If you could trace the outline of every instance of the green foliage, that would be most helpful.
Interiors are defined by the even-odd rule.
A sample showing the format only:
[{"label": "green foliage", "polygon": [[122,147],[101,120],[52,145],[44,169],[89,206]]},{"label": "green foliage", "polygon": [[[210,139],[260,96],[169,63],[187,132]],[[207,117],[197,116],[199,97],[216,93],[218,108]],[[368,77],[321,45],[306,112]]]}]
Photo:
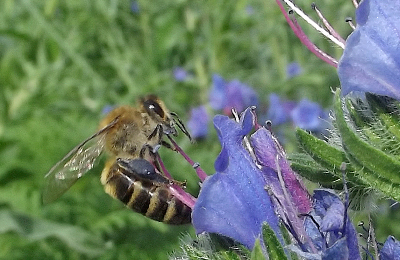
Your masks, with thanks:
[{"label": "green foliage", "polygon": [[251,260],[264,260],[267,258],[264,255],[259,239],[257,239],[255,243],[254,247],[251,254]]},{"label": "green foliage", "polygon": [[[95,257],[101,255],[108,247],[106,243],[98,236],[80,228],[75,226],[52,222],[41,219],[36,219],[22,214],[18,214],[8,210],[0,210],[0,221],[2,224],[0,228],[0,233],[8,237],[19,235],[19,240],[25,245],[29,247],[35,245],[42,248],[51,246],[51,241],[61,242],[57,248],[59,250],[66,251],[69,249],[75,250],[77,252],[90,257]],[[14,247],[11,244],[13,240],[4,240],[2,244],[6,250],[1,251],[1,258],[4,258],[11,254],[10,250]],[[24,256],[27,258],[31,258],[29,251],[23,251],[15,257],[20,258]],[[37,254],[49,257],[52,255],[47,255],[46,252],[34,252]]]},{"label": "green foliage", "polygon": [[[262,233],[265,246],[267,253],[268,253],[269,259],[281,259],[283,260],[288,259],[286,255],[282,245],[271,228],[267,223],[264,223],[262,229]],[[255,249],[253,249],[254,253]]]},{"label": "green foliage", "polygon": [[[169,108],[178,113],[186,122],[189,108],[207,102],[212,74],[217,73],[230,80],[236,78],[255,88],[262,103],[270,92],[278,92],[293,100],[307,97],[327,106],[331,103],[329,86],[339,84],[333,69],[308,53],[291,32],[273,0],[231,1],[224,0],[203,2],[182,0],[164,1],[138,1],[139,13],[131,12],[129,1],[76,1],[2,0],[0,4],[0,204],[2,216],[8,220],[1,223],[0,245],[1,259],[83,259],[95,257],[102,259],[162,259],[177,247],[180,232],[193,232],[192,227],[172,227],[149,220],[127,209],[105,194],[98,179],[104,162],[100,159],[99,165],[83,177],[65,194],[51,205],[41,206],[41,192],[45,173],[73,147],[95,132],[104,107],[108,105],[133,104],[139,96],[149,93],[160,95]],[[216,136],[213,132],[207,140],[192,144],[180,136],[177,140],[181,147],[210,174],[214,171],[213,164],[220,148]],[[189,192],[195,195],[198,191],[198,179],[189,165],[173,151],[161,151],[167,167],[177,180],[187,180]],[[327,10],[335,10],[343,17],[351,15],[354,10],[348,1],[327,0],[323,3]],[[304,72],[300,77],[288,79],[285,72],[287,64],[293,61],[300,63]],[[176,66],[184,67],[191,75],[186,82],[175,82],[172,73]],[[345,36],[350,30],[340,21],[335,21],[336,15],[333,11],[326,16]],[[321,39],[318,33],[311,34],[319,46],[328,50],[331,44]],[[29,225],[21,225],[16,219],[29,219]],[[331,53],[339,58],[340,52],[332,48]],[[245,11],[252,6],[252,12]],[[262,104],[259,111],[264,112]]]},{"label": "green foliage", "polygon": [[199,234],[195,240],[190,236],[186,236],[182,238],[181,242],[181,246],[179,251],[174,253],[170,258],[170,260],[186,259],[195,260],[205,259],[220,260],[229,260],[250,259],[250,252],[246,249],[241,246],[234,245],[230,240],[220,236],[211,234]]},{"label": "green foliage", "polygon": [[[342,174],[340,168],[341,163],[346,163],[346,177],[352,187],[367,189],[372,188],[393,199],[400,200],[400,178],[398,174],[400,167],[398,158],[400,139],[398,138],[400,117],[400,111],[397,102],[388,98],[367,94],[366,99],[346,97],[341,98],[339,89],[336,93],[334,105],[335,123],[340,139],[341,147],[335,147],[301,130],[297,130],[297,136],[302,148],[318,165],[313,164],[306,155],[294,157],[293,166],[304,176],[313,181],[318,181],[321,185],[330,187],[335,178],[340,179]],[[324,169],[327,171],[325,180],[319,175]]]}]

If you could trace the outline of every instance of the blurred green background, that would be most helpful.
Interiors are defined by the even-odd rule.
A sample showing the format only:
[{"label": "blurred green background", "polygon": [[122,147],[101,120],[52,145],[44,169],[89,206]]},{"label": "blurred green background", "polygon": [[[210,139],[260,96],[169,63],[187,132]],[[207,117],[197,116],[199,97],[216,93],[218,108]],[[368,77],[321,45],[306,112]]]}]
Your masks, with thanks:
[{"label": "blurred green background", "polygon": [[[329,108],[332,98],[331,89],[339,85],[335,69],[313,56],[292,33],[274,0],[223,0],[119,1],[113,0],[77,1],[1,0],[0,5],[0,259],[164,259],[179,247],[178,243],[183,233],[195,234],[191,226],[173,227],[155,222],[131,211],[105,193],[99,179],[104,159],[56,202],[45,206],[41,206],[41,192],[45,173],[71,149],[96,131],[103,109],[109,105],[134,104],[138,97],[150,93],[160,95],[169,109],[178,113],[185,122],[188,118],[190,108],[207,103],[212,74],[216,73],[228,80],[237,79],[255,89],[259,95],[259,112],[264,113],[269,93],[274,92],[293,100],[307,98]],[[221,147],[210,123],[208,139],[192,144],[181,135],[176,141],[209,174],[213,174],[213,163]],[[326,0],[316,2],[327,18],[343,37],[352,31],[343,19],[354,14],[354,8],[349,0]],[[169,151],[162,151],[162,156],[170,172],[179,180],[187,179],[189,192],[196,195],[198,191],[198,180],[192,168],[179,155]],[[342,51],[312,29],[302,23],[310,38],[322,49],[339,59]],[[292,62],[297,62],[304,73],[294,78],[288,78],[285,67]],[[177,83],[172,71],[177,67],[183,67],[190,75],[186,81]],[[312,1],[297,1],[304,11],[318,21],[310,6]],[[286,146],[293,150],[296,144],[289,138]]]}]

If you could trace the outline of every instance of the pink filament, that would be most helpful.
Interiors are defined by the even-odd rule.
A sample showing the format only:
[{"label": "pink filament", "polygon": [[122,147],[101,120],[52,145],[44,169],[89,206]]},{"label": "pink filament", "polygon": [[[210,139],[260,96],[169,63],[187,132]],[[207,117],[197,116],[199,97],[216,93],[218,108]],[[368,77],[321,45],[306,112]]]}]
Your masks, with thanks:
[{"label": "pink filament", "polygon": [[295,19],[292,20],[287,13],[284,7],[280,1],[281,0],[276,0],[276,1],[279,6],[289,25],[295,34],[303,44],[304,45],[313,53],[318,57],[330,65],[336,68],[337,68],[338,61],[326,53],[321,50],[310,41],[310,40],[301,28],[300,26]]}]

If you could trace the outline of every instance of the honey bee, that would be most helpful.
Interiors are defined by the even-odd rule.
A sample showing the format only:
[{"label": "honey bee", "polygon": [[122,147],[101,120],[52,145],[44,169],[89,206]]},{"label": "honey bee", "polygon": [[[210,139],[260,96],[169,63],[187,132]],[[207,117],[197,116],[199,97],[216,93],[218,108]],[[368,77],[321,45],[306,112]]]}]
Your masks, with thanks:
[{"label": "honey bee", "polygon": [[66,156],[53,166],[45,176],[46,183],[43,193],[43,203],[47,204],[57,199],[63,194],[81,177],[94,166],[95,161],[104,150],[110,155],[101,174],[101,182],[104,186],[106,192],[113,197],[120,200],[130,208],[152,219],[170,224],[181,224],[190,223],[191,209],[172,195],[168,187],[172,184],[182,184],[161,174],[155,156],[156,150],[162,145],[174,150],[170,144],[163,139],[164,135],[178,136],[177,126],[191,141],[190,135],[183,123],[174,112],[170,112],[159,98],[153,95],[149,95],[139,100],[139,107],[122,106],[114,109],[100,122],[99,131],[92,135],[69,152]]}]

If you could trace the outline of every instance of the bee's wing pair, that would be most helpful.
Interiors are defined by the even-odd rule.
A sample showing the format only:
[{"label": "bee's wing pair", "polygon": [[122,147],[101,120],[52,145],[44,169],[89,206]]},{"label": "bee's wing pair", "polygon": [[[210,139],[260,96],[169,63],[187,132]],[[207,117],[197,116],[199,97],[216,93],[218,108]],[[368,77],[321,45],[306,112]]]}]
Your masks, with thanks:
[{"label": "bee's wing pair", "polygon": [[88,171],[93,168],[95,160],[99,157],[104,148],[105,142],[105,137],[107,133],[118,121],[118,116],[112,122],[84,141],[71,150],[65,157],[55,164],[45,176],[45,184],[42,196],[43,202],[45,204],[49,203],[57,199],[64,193],[81,177]]}]

